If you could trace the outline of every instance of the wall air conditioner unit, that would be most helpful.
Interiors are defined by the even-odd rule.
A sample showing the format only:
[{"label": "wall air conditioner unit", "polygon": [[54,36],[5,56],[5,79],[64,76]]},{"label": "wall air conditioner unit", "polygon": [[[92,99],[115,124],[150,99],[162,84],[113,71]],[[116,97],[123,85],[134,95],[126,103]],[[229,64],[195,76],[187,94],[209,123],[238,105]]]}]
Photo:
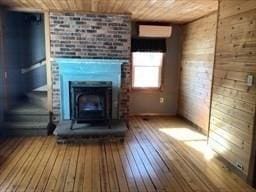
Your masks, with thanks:
[{"label": "wall air conditioner unit", "polygon": [[139,37],[144,37],[161,38],[167,38],[171,36],[172,31],[172,27],[171,26],[167,26],[151,25],[139,25],[138,29]]}]

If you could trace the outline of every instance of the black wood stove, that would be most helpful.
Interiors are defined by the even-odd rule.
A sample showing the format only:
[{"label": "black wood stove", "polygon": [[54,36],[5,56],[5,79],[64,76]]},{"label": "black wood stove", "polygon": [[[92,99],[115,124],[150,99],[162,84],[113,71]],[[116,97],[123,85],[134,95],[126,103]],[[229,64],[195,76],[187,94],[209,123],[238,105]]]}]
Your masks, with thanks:
[{"label": "black wood stove", "polygon": [[70,99],[71,119],[73,122],[80,123],[92,123],[90,124],[99,123],[107,123],[109,127],[111,127],[112,111],[112,82],[108,81],[69,81],[70,93]]}]

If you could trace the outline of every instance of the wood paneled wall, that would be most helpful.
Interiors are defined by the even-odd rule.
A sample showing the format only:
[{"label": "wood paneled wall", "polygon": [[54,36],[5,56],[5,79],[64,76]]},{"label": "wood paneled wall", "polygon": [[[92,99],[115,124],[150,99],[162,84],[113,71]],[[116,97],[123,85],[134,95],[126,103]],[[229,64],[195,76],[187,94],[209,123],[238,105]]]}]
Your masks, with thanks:
[{"label": "wood paneled wall", "polygon": [[213,68],[215,47],[216,34],[217,16],[217,12],[194,22],[188,24],[184,26],[183,45],[181,64],[180,94],[179,101],[179,114],[192,122],[196,125],[201,128],[204,133],[208,133],[209,119],[210,103],[212,79],[212,72]]},{"label": "wood paneled wall", "polygon": [[256,0],[220,0],[219,19],[218,23],[216,49],[216,53],[213,86],[213,91],[210,128],[209,142],[212,147],[227,160],[242,171],[246,175],[248,175],[249,164],[251,155],[251,151],[253,136],[256,96],[256,84],[249,88],[246,83],[247,75],[252,74],[256,77]]}]

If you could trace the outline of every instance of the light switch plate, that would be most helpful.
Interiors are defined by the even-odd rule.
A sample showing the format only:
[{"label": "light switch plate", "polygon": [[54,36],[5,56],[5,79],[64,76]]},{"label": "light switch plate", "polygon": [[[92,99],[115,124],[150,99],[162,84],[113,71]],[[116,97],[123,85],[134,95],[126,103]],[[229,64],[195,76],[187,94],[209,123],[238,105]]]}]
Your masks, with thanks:
[{"label": "light switch plate", "polygon": [[8,77],[8,73],[6,72],[4,72],[4,78],[7,79]]},{"label": "light switch plate", "polygon": [[247,76],[247,86],[251,86],[249,87],[253,86],[254,82],[254,76],[250,74],[248,75]]}]

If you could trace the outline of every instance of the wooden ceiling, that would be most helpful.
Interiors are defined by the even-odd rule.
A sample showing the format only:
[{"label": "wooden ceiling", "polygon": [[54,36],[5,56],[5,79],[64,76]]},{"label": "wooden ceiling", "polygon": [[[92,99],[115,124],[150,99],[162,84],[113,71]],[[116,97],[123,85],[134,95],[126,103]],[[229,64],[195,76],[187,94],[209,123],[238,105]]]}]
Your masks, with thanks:
[{"label": "wooden ceiling", "polygon": [[201,17],[209,14],[217,9],[218,5],[218,0],[0,0],[0,4],[15,9],[19,10],[54,11],[78,11],[91,12],[114,13],[127,13],[132,15],[132,19],[138,21],[161,21],[177,23],[184,23],[192,21]]}]

